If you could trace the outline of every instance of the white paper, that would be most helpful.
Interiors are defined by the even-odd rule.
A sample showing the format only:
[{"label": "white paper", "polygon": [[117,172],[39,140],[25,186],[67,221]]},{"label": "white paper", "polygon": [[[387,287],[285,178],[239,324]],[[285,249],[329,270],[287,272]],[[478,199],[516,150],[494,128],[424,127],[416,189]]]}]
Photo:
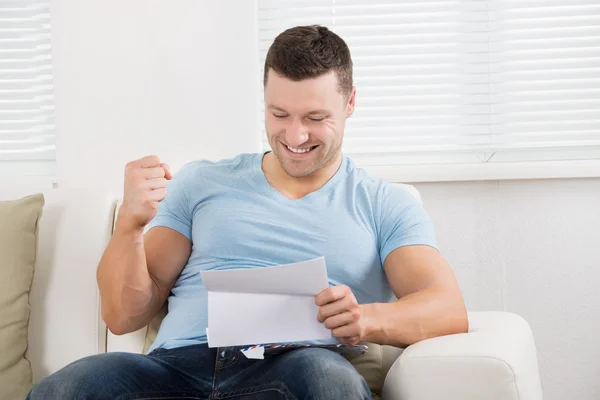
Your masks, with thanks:
[{"label": "white paper", "polygon": [[315,303],[315,296],[328,287],[328,281],[324,256],[312,260],[272,267],[215,271],[202,271],[201,275],[208,292],[208,325],[210,332],[208,339],[209,347],[241,346],[246,345],[327,339],[331,338],[331,331],[317,320],[318,307]]}]

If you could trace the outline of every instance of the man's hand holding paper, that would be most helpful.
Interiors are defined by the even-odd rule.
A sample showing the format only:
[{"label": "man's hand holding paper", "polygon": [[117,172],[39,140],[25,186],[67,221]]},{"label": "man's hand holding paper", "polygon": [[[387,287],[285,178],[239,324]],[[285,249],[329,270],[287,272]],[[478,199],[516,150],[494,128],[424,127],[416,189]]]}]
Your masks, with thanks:
[{"label": "man's hand holding paper", "polygon": [[356,345],[367,335],[367,324],[368,318],[349,287],[345,285],[339,285],[327,288],[318,294],[315,299],[316,304],[320,307],[318,314],[318,321],[324,324],[326,328],[331,329],[333,335],[341,340],[341,342],[350,345]]}]

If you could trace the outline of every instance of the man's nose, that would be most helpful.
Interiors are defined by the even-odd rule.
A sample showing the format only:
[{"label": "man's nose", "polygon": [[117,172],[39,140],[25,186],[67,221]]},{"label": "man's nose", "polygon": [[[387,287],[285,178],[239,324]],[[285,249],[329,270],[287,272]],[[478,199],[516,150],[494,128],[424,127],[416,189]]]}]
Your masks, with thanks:
[{"label": "man's nose", "polygon": [[288,127],[285,137],[287,144],[291,147],[297,148],[308,141],[309,135],[308,128],[301,123],[297,122]]}]

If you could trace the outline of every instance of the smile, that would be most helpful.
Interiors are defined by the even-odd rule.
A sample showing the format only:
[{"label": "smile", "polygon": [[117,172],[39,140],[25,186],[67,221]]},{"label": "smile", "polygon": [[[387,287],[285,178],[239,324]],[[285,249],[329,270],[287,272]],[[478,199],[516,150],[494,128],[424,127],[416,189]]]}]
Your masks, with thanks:
[{"label": "smile", "polygon": [[295,148],[288,146],[286,146],[288,150],[294,153],[300,154],[309,152],[315,149],[318,146],[314,146],[306,148]]}]

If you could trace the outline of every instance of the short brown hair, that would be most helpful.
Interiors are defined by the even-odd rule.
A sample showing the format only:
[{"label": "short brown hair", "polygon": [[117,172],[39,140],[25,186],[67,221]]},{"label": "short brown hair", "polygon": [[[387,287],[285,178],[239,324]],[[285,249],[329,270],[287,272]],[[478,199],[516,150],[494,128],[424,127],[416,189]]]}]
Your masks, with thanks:
[{"label": "short brown hair", "polygon": [[269,69],[273,69],[276,73],[294,81],[315,78],[334,70],[337,76],[340,90],[345,96],[350,94],[353,86],[352,71],[352,60],[348,46],[342,38],[325,27],[317,25],[299,26],[287,29],[278,35],[268,50],[264,66],[264,83],[266,87]]}]

